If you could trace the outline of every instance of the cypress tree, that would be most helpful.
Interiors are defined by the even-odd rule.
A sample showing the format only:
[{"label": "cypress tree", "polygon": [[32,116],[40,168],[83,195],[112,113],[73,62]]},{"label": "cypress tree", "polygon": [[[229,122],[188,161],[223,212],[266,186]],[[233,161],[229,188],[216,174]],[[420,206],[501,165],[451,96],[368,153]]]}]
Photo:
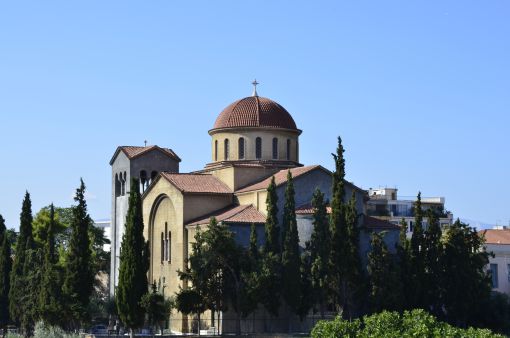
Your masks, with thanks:
[{"label": "cypress tree", "polygon": [[412,306],[415,308],[422,308],[426,306],[425,302],[424,277],[424,251],[423,253],[424,245],[423,215],[423,211],[421,201],[421,192],[419,192],[414,207],[415,222],[411,239],[410,244],[412,276],[412,283],[414,291],[412,297]]},{"label": "cypress tree", "polygon": [[140,302],[144,294],[148,292],[147,271],[146,252],[145,254],[146,246],[143,235],[143,228],[142,201],[138,187],[139,185],[138,180],[133,178],[131,181],[131,190],[129,195],[128,210],[126,218],[125,233],[122,238],[120,258],[119,279],[119,283],[116,295],[116,302],[119,315],[122,321],[130,330],[131,337],[134,337],[134,329],[139,328],[144,323],[144,313]]},{"label": "cypress tree", "polygon": [[57,266],[57,258],[55,252],[55,233],[56,227],[54,206],[51,203],[50,208],[50,217],[45,236],[46,240],[43,247],[44,255],[42,269],[42,280],[39,297],[39,310],[41,318],[44,322],[54,326],[58,325],[62,322],[61,315],[63,311],[62,307],[61,286],[60,272]]},{"label": "cypress tree", "polygon": [[8,239],[4,218],[0,215],[0,328],[4,328],[10,322],[9,309],[9,301],[10,279],[10,274],[12,269],[11,250],[11,245]]},{"label": "cypress tree", "polygon": [[309,244],[311,267],[310,275],[313,298],[313,305],[318,304],[321,318],[324,318],[329,286],[327,282],[329,274],[329,268],[328,261],[330,249],[330,242],[331,238],[328,220],[326,203],[324,200],[324,195],[319,189],[315,189],[312,200],[313,216],[313,230]]},{"label": "cypress tree", "polygon": [[289,169],[287,176],[287,183],[285,193],[285,199],[283,221],[284,236],[282,258],[282,295],[287,304],[294,313],[297,313],[300,306],[301,295],[300,294],[301,288],[300,283],[301,277],[300,265],[301,261],[299,249],[299,240],[295,210],[295,194],[292,175]]},{"label": "cypress tree", "polygon": [[17,323],[21,323],[23,315],[30,310],[26,308],[24,301],[27,290],[27,277],[24,273],[25,262],[27,258],[27,252],[33,248],[32,222],[33,220],[31,206],[30,194],[26,192],[22,205],[22,210],[20,216],[20,229],[16,244],[16,254],[13,263],[10,279],[9,302],[9,311],[12,320]]},{"label": "cypress tree", "polygon": [[280,244],[279,242],[280,228],[278,224],[278,197],[276,191],[276,187],[275,180],[274,176],[273,176],[267,189],[266,206],[267,210],[267,214],[265,226],[265,244],[264,249],[266,253],[269,252],[279,255],[280,253]]},{"label": "cypress tree", "polygon": [[442,231],[441,230],[438,217],[432,209],[427,210],[428,216],[428,226],[424,234],[425,240],[424,257],[425,277],[426,302],[434,315],[441,317],[442,313],[442,300],[443,292],[442,287],[443,283],[442,279],[443,279],[442,261],[443,251],[441,240]]},{"label": "cypress tree", "polygon": [[93,290],[94,275],[91,266],[91,249],[89,235],[89,228],[91,221],[90,217],[87,212],[87,205],[85,199],[85,184],[81,178],[80,186],[76,191],[74,199],[78,204],[72,208],[72,212],[73,216],[70,225],[71,233],[65,265],[65,277],[63,285],[63,291],[66,297],[67,313],[70,321],[70,325],[75,328],[87,318],[87,308],[90,296]]},{"label": "cypress tree", "polygon": [[[337,153],[332,155],[335,161],[335,170],[332,181],[332,195],[330,224],[331,230],[331,246],[329,262],[331,293],[331,300],[337,307],[341,307],[345,310],[346,304],[347,282],[345,278],[346,270],[345,257],[348,251],[345,243],[347,236],[345,216],[345,206],[344,202],[345,190],[344,186],[345,168],[345,161],[343,156],[344,150],[340,136],[338,139]],[[343,311],[344,316],[347,313]]]},{"label": "cypress tree", "polygon": [[36,244],[31,242],[33,238],[27,238],[27,247],[32,247],[25,251],[25,260],[23,268],[24,284],[26,288],[22,298],[22,305],[24,310],[20,319],[22,330],[26,336],[30,336],[32,334],[36,321],[40,318],[39,305],[39,296],[42,278],[41,267],[43,262],[42,257],[42,250],[34,245]]},{"label": "cypress tree", "polygon": [[384,241],[384,233],[373,232],[371,238],[371,250],[368,255],[368,261],[367,268],[369,280],[369,299],[371,311],[375,313],[385,310],[398,310],[400,306],[400,298],[399,279],[395,268],[395,264],[391,255]]},{"label": "cypress tree", "polygon": [[403,217],[400,223],[400,230],[399,241],[396,245],[398,262],[398,269],[401,290],[402,295],[399,310],[411,310],[413,305],[411,301],[414,296],[414,288],[412,274],[410,242],[407,236],[407,223]]}]

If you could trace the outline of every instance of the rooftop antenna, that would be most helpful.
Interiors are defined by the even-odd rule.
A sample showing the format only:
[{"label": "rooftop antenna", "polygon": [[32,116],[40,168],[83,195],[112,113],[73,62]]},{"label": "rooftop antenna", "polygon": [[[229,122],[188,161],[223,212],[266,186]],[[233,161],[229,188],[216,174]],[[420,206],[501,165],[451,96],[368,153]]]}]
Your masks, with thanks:
[{"label": "rooftop antenna", "polygon": [[144,140],[144,147],[148,146],[147,145],[147,140]]},{"label": "rooftop antenna", "polygon": [[252,96],[257,97],[258,97],[258,94],[256,88],[259,83],[258,83],[256,79],[252,82],[252,84],[254,87],[253,91]]}]

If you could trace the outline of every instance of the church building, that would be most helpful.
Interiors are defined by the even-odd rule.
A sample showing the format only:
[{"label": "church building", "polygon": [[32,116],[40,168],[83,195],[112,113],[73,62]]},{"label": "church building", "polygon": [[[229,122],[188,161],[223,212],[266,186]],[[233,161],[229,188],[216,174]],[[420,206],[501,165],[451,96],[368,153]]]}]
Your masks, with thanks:
[{"label": "church building", "polygon": [[[112,168],[112,250],[110,289],[113,296],[118,280],[120,246],[127,209],[127,195],[130,189],[139,188],[143,194],[144,237],[149,240],[151,256],[148,277],[150,283],[155,282],[166,296],[174,295],[182,285],[176,270],[184,270],[197,227],[207,225],[211,216],[229,226],[239,244],[248,245],[251,224],[256,224],[259,241],[264,242],[264,225],[266,217],[266,200],[267,190],[271,177],[275,177],[277,188],[279,217],[281,223],[287,174],[289,169],[294,179],[296,212],[301,247],[310,239],[313,227],[311,202],[314,191],[318,188],[324,193],[326,199],[331,200],[332,172],[319,165],[305,165],[300,163],[299,148],[299,137],[302,132],[289,112],[275,101],[258,95],[255,87],[252,95],[233,102],[220,113],[209,132],[211,139],[211,158],[204,168],[190,173],[179,173],[180,158],[171,149],[154,146],[135,147],[131,146],[119,146],[110,161]],[[351,183],[345,182],[346,200],[355,193],[360,226],[363,230],[361,234],[361,255],[366,258],[370,231],[387,231],[386,240],[394,243],[398,237],[398,226],[366,216],[367,192]],[[180,332],[189,332],[186,319],[174,312],[170,325],[172,330]],[[129,187],[130,177],[140,178],[140,187]],[[228,331],[225,325],[223,332]]]}]

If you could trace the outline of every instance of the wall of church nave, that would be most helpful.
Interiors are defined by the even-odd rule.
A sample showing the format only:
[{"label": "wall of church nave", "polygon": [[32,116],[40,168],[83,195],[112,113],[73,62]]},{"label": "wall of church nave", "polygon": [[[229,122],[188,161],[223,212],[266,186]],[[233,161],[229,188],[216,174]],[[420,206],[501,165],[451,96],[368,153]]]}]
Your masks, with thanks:
[{"label": "wall of church nave", "polygon": [[218,194],[214,195],[210,194],[205,195],[193,194],[184,195],[184,205],[183,220],[184,224],[190,221],[220,209],[227,207],[233,203],[233,196],[230,194]]}]

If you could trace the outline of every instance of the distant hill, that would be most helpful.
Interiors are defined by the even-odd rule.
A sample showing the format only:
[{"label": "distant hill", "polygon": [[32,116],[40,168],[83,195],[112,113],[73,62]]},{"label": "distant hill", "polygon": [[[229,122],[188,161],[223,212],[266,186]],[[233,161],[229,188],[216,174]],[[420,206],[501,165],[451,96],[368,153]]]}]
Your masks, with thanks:
[{"label": "distant hill", "polygon": [[461,217],[461,222],[469,224],[471,227],[475,227],[478,230],[492,229],[495,225],[480,221],[467,219],[462,219]]}]

